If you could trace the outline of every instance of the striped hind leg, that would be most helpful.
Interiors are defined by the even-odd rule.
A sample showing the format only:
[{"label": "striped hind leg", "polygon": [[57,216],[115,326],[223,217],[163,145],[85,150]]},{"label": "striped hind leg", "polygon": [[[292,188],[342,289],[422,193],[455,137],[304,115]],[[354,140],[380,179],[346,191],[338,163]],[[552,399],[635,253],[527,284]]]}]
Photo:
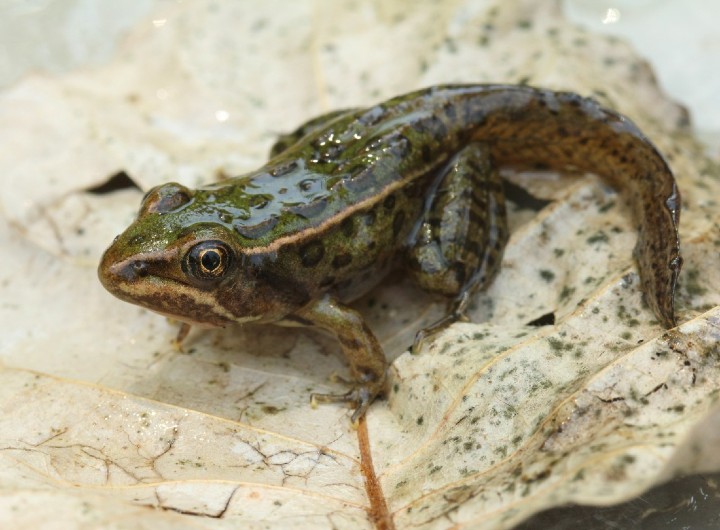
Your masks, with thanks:
[{"label": "striped hind leg", "polygon": [[412,349],[417,352],[424,340],[458,320],[463,320],[470,296],[491,281],[497,272],[508,236],[503,187],[498,172],[492,167],[487,148],[481,144],[470,144],[453,157],[438,176],[436,188],[427,202],[421,223],[407,254],[408,267],[417,283],[426,291],[446,296],[449,300],[447,313],[442,319],[418,332]]}]

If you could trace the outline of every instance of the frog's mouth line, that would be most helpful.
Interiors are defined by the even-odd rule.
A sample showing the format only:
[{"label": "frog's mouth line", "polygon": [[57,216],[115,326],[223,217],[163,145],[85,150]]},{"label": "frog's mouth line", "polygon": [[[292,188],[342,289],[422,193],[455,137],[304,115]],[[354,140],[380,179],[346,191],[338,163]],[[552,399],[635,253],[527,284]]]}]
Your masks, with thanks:
[{"label": "frog's mouth line", "polygon": [[99,270],[100,281],[109,292],[123,300],[145,308],[168,317],[195,325],[217,327],[222,327],[231,323],[258,320],[259,317],[250,316],[238,319],[218,302],[213,293],[200,290],[190,284],[171,276],[160,276],[152,272],[153,266],[162,263],[171,265],[176,254],[165,251],[129,258],[114,262],[107,252],[103,257]]},{"label": "frog's mouth line", "polygon": [[154,313],[172,320],[188,324],[194,326],[202,328],[211,329],[221,328],[225,326],[203,322],[198,322],[192,319],[148,307],[144,307]]},{"label": "frog's mouth line", "polygon": [[128,282],[118,282],[111,292],[120,299],[127,301],[168,317],[195,325],[214,327],[221,327],[237,321],[232,314],[219,305],[213,295],[192,288],[188,285],[168,278],[163,278],[162,288],[158,286],[151,278],[146,278],[142,281]]}]

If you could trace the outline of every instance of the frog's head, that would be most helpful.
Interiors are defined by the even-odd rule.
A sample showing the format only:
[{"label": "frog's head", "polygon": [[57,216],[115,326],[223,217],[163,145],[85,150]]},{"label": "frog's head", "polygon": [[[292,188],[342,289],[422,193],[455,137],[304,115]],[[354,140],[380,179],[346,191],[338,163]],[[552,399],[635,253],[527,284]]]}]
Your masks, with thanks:
[{"label": "frog's head", "polygon": [[243,293],[237,289],[251,290],[240,266],[240,250],[228,227],[217,220],[217,215],[202,204],[192,205],[195,192],[179,184],[171,183],[151,189],[144,198],[137,218],[111,245],[104,253],[98,271],[99,279],[106,289],[119,298],[188,323],[213,326],[222,326],[230,322],[257,320],[241,307],[227,307],[228,290],[241,299]]}]

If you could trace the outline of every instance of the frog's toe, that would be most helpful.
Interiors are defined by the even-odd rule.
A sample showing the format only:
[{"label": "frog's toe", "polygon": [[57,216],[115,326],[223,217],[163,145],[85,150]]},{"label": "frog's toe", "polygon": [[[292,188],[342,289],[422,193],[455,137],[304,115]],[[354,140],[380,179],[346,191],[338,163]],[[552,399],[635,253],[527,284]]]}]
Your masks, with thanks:
[{"label": "frog's toe", "polygon": [[351,390],[342,394],[335,394],[315,393],[311,394],[311,403],[314,409],[320,403],[324,404],[331,403],[335,403],[354,402],[355,400],[354,390]]},{"label": "frog's toe", "polygon": [[329,378],[331,382],[335,383],[339,383],[345,386],[349,387],[353,385],[353,383],[335,372],[333,372],[330,376]]},{"label": "frog's toe", "polygon": [[420,330],[416,334],[410,353],[415,354],[419,353],[426,342],[426,341],[444,330],[455,322],[468,322],[469,320],[464,313],[451,313],[429,326]]},{"label": "frog's toe", "polygon": [[313,393],[311,396],[311,404],[314,409],[318,403],[350,403],[354,405],[355,409],[350,420],[355,423],[363,416],[378,394],[378,391],[370,386],[358,385],[345,393],[339,394],[325,394]]},{"label": "frog's toe", "polygon": [[415,336],[414,341],[412,345],[410,350],[411,354],[415,354],[419,353],[422,349],[428,337],[429,337],[428,332],[428,328],[425,328],[418,331]]},{"label": "frog's toe", "polygon": [[448,312],[445,316],[434,323],[422,329],[417,332],[411,349],[411,354],[417,354],[422,348],[426,341],[456,322],[469,322],[466,312],[467,306],[469,302],[469,295],[466,289],[456,299],[452,301]]}]

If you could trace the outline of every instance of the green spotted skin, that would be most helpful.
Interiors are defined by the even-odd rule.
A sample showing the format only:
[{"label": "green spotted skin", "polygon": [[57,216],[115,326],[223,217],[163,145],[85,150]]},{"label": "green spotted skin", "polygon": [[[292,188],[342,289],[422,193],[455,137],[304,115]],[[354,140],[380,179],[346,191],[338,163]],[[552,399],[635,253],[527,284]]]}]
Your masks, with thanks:
[{"label": "green spotted skin", "polygon": [[268,163],[256,171],[195,190],[171,182],[147,193],[136,221],[114,241],[102,258],[98,274],[106,289],[122,299],[193,324],[217,326],[247,322],[319,326],[334,332],[349,362],[353,386],[347,394],[314,396],[321,400],[352,401],[357,407],[352,420],[357,420],[384,387],[386,365],[381,347],[359,314],[344,304],[371,290],[391,268],[404,267],[421,288],[449,299],[448,317],[418,334],[419,340],[462,317],[469,295],[489,282],[497,270],[507,238],[503,192],[498,167],[594,171],[628,196],[640,232],[635,251],[646,301],[664,326],[674,326],[673,297],[681,262],[678,234],[680,198],[673,176],[662,156],[630,120],[584,97],[523,86],[488,85],[436,86],[404,95],[368,108],[335,111],[310,121],[277,141]]}]

